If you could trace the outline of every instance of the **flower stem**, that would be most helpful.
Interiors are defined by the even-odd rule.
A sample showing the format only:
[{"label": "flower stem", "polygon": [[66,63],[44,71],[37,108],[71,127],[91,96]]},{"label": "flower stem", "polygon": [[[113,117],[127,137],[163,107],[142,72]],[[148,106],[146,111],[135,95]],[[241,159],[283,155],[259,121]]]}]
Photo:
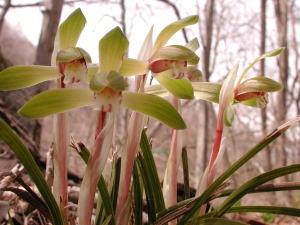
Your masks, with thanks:
[{"label": "flower stem", "polygon": [[108,156],[111,146],[115,116],[115,111],[107,112],[100,110],[98,115],[98,119],[96,129],[95,141],[85,172],[81,186],[80,191],[79,198],[78,209],[79,225],[90,225],[93,209],[97,183],[104,168],[107,161]]},{"label": "flower stem", "polygon": [[[164,178],[163,189],[163,194],[165,199],[166,207],[169,207],[176,204],[177,202],[177,182],[179,158],[181,156],[182,146],[182,131],[171,129],[171,145],[170,152],[167,164],[167,166]],[[176,97],[172,95],[171,96],[171,102],[175,109],[179,110],[180,112],[180,100]],[[169,222],[169,225],[173,225],[176,224],[176,220],[172,220],[174,221]]]},{"label": "flower stem", "polygon": [[[68,218],[68,210],[67,206],[68,202],[68,194],[67,190],[68,182],[67,178],[68,162],[68,155],[67,151],[69,143],[68,130],[68,117],[67,113],[60,113],[54,117],[55,141],[53,156],[54,173],[53,188],[53,192],[56,200],[60,208],[63,218],[65,224],[67,224]],[[66,88],[61,77],[57,83],[58,88]]]},{"label": "flower stem", "polygon": [[[136,112],[132,112],[129,122],[128,131],[128,138],[127,142],[126,151],[122,151],[122,155],[121,172],[119,190],[117,205],[116,216],[116,221],[117,225],[126,225],[130,215],[126,215],[127,210],[128,199],[130,191],[132,171],[133,170],[134,162],[139,146],[140,138],[143,126],[143,115]],[[144,92],[144,82],[146,78],[146,74],[142,76],[137,76],[135,80],[135,92]]]}]

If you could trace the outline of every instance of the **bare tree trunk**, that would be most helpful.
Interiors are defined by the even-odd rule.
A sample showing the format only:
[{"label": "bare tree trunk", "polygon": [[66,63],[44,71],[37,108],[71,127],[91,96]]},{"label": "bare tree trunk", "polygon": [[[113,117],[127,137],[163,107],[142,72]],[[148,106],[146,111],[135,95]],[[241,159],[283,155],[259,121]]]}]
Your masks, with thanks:
[{"label": "bare tree trunk", "polygon": [[[263,55],[266,51],[266,6],[267,0],[261,0],[260,23],[261,28],[260,37],[260,55]],[[261,109],[261,127],[263,136],[267,135],[267,119],[266,108]],[[269,171],[270,170],[272,169],[271,154],[270,148],[268,145],[265,150],[264,149],[266,155],[264,156],[266,157],[265,170]],[[265,76],[265,61],[264,59],[260,61],[260,70],[261,76]]]},{"label": "bare tree trunk", "polygon": [[[199,176],[199,170],[203,170],[206,168],[208,161],[208,155],[209,133],[209,121],[210,115],[209,117],[210,108],[212,108],[211,103],[205,102],[201,102],[201,115],[202,119],[199,120],[197,140],[197,144],[196,153],[197,162],[199,165],[200,161],[198,160],[202,160],[202,167],[196,166],[196,176]],[[210,66],[212,39],[213,32],[214,14],[214,10],[215,0],[207,0],[205,7],[205,23],[204,34],[202,35],[203,55],[202,59],[203,61],[203,81],[209,81],[210,75]]]},{"label": "bare tree trunk", "polygon": [[[281,124],[285,120],[287,111],[287,105],[286,101],[287,91],[287,83],[289,70],[288,65],[289,61],[288,60],[288,46],[287,37],[288,5],[288,1],[282,0],[274,0],[274,4],[276,20],[278,35],[278,42],[280,46],[286,47],[285,51],[281,54],[279,60],[279,64],[280,82],[284,85],[284,89],[278,93],[278,97],[276,118],[278,123]],[[286,142],[286,136],[284,133],[280,138],[277,143],[278,154],[277,159],[279,163],[278,167],[279,166],[283,166],[287,165],[287,160],[288,156],[285,148]],[[291,198],[291,194],[287,192],[287,195],[278,197],[282,199],[282,203],[286,203],[290,202]],[[289,181],[288,176],[284,176],[284,181]],[[287,196],[287,199],[283,198]]]},{"label": "bare tree trunk", "polygon": [[2,9],[2,11],[0,15],[0,33],[1,33],[5,18],[6,15],[9,9],[11,4],[11,0],[5,0],[5,4]]},{"label": "bare tree trunk", "polygon": [[[35,64],[38,65],[51,65],[51,57],[54,47],[54,42],[59,23],[63,5],[64,0],[45,0],[44,5],[45,3],[45,9],[43,12],[43,19],[39,41],[36,51]],[[38,120],[34,130],[33,138],[37,145],[41,144],[40,143],[42,125]],[[43,91],[48,88],[48,83],[43,83],[35,86],[35,94]]]}]

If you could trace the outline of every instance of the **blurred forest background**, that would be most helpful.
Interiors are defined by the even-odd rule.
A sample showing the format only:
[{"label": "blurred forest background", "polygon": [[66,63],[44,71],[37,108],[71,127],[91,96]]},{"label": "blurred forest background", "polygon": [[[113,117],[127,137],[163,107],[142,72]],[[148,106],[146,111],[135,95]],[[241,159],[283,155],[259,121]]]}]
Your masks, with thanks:
[{"label": "blurred forest background", "polygon": [[[292,0],[183,0],[49,0],[29,1],[1,0],[0,5],[0,71],[12,65],[28,65],[32,64],[49,65],[55,34],[60,21],[76,8],[80,7],[87,17],[89,25],[80,39],[79,46],[90,52],[94,62],[98,62],[97,51],[98,41],[107,31],[115,26],[120,26],[131,42],[129,56],[135,57],[148,30],[154,24],[155,34],[171,22],[186,16],[196,14],[200,15],[200,23],[185,29],[176,35],[176,43],[182,44],[195,37],[199,38],[200,46],[198,53],[200,57],[199,67],[203,74],[202,81],[222,82],[232,66],[239,59],[243,69],[257,57],[266,52],[282,46],[287,47],[281,56],[261,61],[250,71],[250,75],[267,76],[282,83],[285,87],[281,92],[269,95],[269,103],[265,109],[257,109],[239,105],[236,109],[236,115],[233,127],[226,130],[225,151],[219,166],[220,171],[232,163],[247,150],[284,121],[300,114],[300,1]],[[196,99],[184,102],[183,115],[188,127],[184,135],[184,145],[188,149],[190,168],[191,184],[195,189],[207,164],[213,141],[216,119],[216,105]],[[25,141],[42,167],[45,167],[46,154],[51,146],[52,138],[52,125],[50,117],[39,121],[22,118],[15,113],[24,102],[37,93],[49,88],[49,82],[23,90],[0,93],[0,114],[17,132]],[[258,173],[289,164],[300,162],[300,126],[296,125],[277,141],[263,151],[232,177],[231,184],[236,186]],[[162,177],[169,150],[170,134],[166,127],[155,121],[150,121],[148,135],[152,137],[154,154]],[[92,142],[94,118],[93,110],[82,109],[72,112],[71,134],[74,140],[83,142],[90,146]],[[253,195],[243,201],[267,204],[289,205],[300,206],[300,192],[279,194],[270,194],[258,198]],[[83,164],[75,152],[70,149],[70,178],[77,183],[82,175]],[[121,149],[126,136],[128,112],[124,110],[118,121],[117,131],[118,137],[115,141],[116,148]],[[8,150],[1,146],[0,171],[8,171],[17,162]],[[295,182],[300,178],[296,173],[281,180]],[[31,20],[32,24],[26,26],[22,25],[25,20]]]}]

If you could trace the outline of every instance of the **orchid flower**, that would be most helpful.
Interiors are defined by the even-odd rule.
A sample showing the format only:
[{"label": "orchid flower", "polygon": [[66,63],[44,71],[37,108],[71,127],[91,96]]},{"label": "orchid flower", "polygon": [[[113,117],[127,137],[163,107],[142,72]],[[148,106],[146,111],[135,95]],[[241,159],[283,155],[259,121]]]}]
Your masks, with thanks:
[{"label": "orchid flower", "polygon": [[282,85],[275,81],[271,79],[264,77],[256,77],[248,79],[243,82],[243,79],[249,70],[258,62],[262,59],[269,57],[275,56],[281,53],[285,48],[280,48],[264,54],[256,59],[246,68],[237,81],[237,73],[239,65],[237,63],[231,70],[224,82],[220,90],[219,99],[219,108],[215,138],[213,149],[210,158],[208,169],[207,182],[206,186],[209,186],[213,181],[215,172],[214,171],[215,164],[220,148],[222,137],[224,124],[227,126],[231,126],[233,121],[234,115],[233,105],[237,103],[241,103],[249,106],[260,107],[264,107],[267,103],[267,96],[268,92],[273,92],[278,91],[282,89]]},{"label": "orchid flower", "polygon": [[[199,59],[192,48],[196,41],[191,42],[190,46],[182,46],[176,45],[168,46],[164,46],[175,33],[184,27],[196,23],[198,20],[198,16],[191,16],[175,22],[169,25],[160,32],[153,46],[152,43],[152,27],[145,40],[139,55],[138,60],[128,58],[124,60],[120,70],[122,75],[143,75],[136,77],[136,82],[135,91],[139,92],[143,92],[146,78],[149,71],[153,72],[155,78],[171,92],[182,98],[192,99],[194,96],[192,87],[190,83],[187,79],[178,79],[183,77],[187,74],[192,74],[192,69],[187,67],[187,63],[197,64]],[[117,215],[117,225],[126,224],[124,213],[129,211],[125,209],[128,205],[128,196],[130,191],[131,179],[131,174],[135,157],[138,151],[140,135],[143,126],[142,123],[143,120],[142,115],[133,112],[130,119],[128,133],[129,133],[126,151],[122,153],[122,161],[121,176],[118,200]]]},{"label": "orchid flower", "polygon": [[[91,62],[90,56],[81,48],[75,47],[81,33],[86,23],[86,20],[80,9],[77,9],[60,25],[56,36],[54,49],[51,61],[51,66],[14,66],[0,72],[0,90],[13,90],[28,87],[49,80],[57,80],[57,88],[65,88],[68,83],[78,82],[81,80],[85,81],[88,72],[87,63]],[[60,206],[63,216],[65,225],[67,222],[67,209],[66,207],[68,202],[67,189],[67,149],[69,144],[68,137],[67,114],[59,114],[54,118],[55,131],[54,164],[54,171],[53,192],[57,202]]]},{"label": "orchid flower", "polygon": [[124,77],[120,75],[120,69],[124,55],[128,47],[128,41],[118,26],[112,30],[103,37],[99,43],[99,57],[100,59],[98,71],[92,77],[89,85],[90,89],[66,89],[68,88],[47,91],[36,96],[24,105],[19,111],[20,114],[32,118],[38,118],[57,113],[65,112],[74,108],[85,106],[93,106],[99,110],[97,126],[96,127],[95,142],[85,172],[81,187],[79,199],[79,210],[78,208],[79,222],[82,225],[87,225],[91,224],[91,219],[94,199],[97,183],[106,163],[111,146],[115,117],[118,111],[120,105],[138,112],[147,114],[161,121],[171,127],[177,129],[185,129],[185,124],[178,112],[165,100],[159,97],[151,95],[123,91],[128,87]]}]

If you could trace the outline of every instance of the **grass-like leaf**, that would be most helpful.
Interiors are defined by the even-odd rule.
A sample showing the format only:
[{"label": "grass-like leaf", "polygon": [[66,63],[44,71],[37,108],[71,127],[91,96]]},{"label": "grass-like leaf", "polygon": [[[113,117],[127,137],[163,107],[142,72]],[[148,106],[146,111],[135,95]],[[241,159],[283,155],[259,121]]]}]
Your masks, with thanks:
[{"label": "grass-like leaf", "polygon": [[296,117],[296,119],[288,121],[276,129],[268,135],[260,142],[251,149],[225,171],[208,187],[196,201],[195,203],[189,212],[185,214],[181,220],[179,221],[178,225],[185,225],[188,220],[192,217],[209,198],[227,178],[228,178],[236,171],[247,162],[252,158],[259,152],[275,140],[283,133],[292,125],[295,123],[300,121],[300,117]]},{"label": "grass-like leaf", "polygon": [[239,188],[237,189],[224,201],[215,214],[216,217],[220,217],[239,200],[250,191],[260,185],[276,178],[282,176],[286,175],[300,171],[300,164],[296,164],[294,165],[288,166],[276,169],[273,170],[260,175],[255,177],[244,184]]},{"label": "grass-like leaf", "polygon": [[245,225],[247,224],[231,220],[220,218],[200,218],[198,219],[194,219],[185,224],[188,225]]},{"label": "grass-like leaf", "polygon": [[158,120],[172,128],[177,129],[185,129],[186,127],[185,123],[180,115],[176,110],[169,102],[164,99],[157,96],[146,94],[141,94],[129,92],[124,92],[123,94],[122,105],[127,108],[147,115],[153,117]]},{"label": "grass-like leaf", "polygon": [[242,213],[249,212],[264,213],[268,213],[284,215],[299,217],[300,217],[300,209],[296,208],[287,207],[267,206],[241,206],[237,207],[233,207],[226,211],[226,215],[228,213]]},{"label": "grass-like leaf", "polygon": [[145,161],[142,155],[140,154],[138,154],[137,161],[138,166],[144,185],[146,197],[147,205],[148,218],[150,223],[151,223],[155,222],[156,218],[156,211],[154,190],[152,189],[150,177],[149,172],[145,164]]},{"label": "grass-like leaf", "polygon": [[184,199],[186,199],[190,198],[190,192],[189,177],[189,173],[188,158],[187,151],[185,147],[182,150],[182,165],[183,169],[184,183]]},{"label": "grass-like leaf", "polygon": [[10,148],[14,153],[26,170],[28,174],[37,187],[45,202],[51,214],[54,225],[63,225],[63,221],[60,212],[59,208],[51,191],[47,184],[41,171],[36,163],[33,158],[30,152],[19,138],[11,128],[4,121],[0,119],[0,139],[4,141]]},{"label": "grass-like leaf", "polygon": [[43,82],[43,81],[52,80],[59,78],[61,75],[56,67],[44,66],[13,66],[15,67],[10,67],[0,72],[0,89],[1,91],[5,91],[19,89],[35,85],[36,84]]},{"label": "grass-like leaf", "polygon": [[[102,199],[102,203],[106,213],[107,217],[112,216],[110,220],[109,220],[111,225],[114,225],[115,223],[114,212],[113,207],[109,193],[109,191],[108,191],[104,177],[103,178],[102,174],[98,182],[97,187]],[[80,150],[81,151],[78,151],[79,154],[85,163],[87,164],[90,154],[89,150],[81,143],[79,144]],[[100,221],[101,217],[97,217],[96,224],[100,224]]]},{"label": "grass-like leaf", "polygon": [[140,177],[138,169],[137,163],[135,162],[133,170],[133,186],[134,204],[134,209],[135,225],[142,225],[143,223],[143,195],[140,182]]},{"label": "grass-like leaf", "polygon": [[165,205],[162,191],[157,170],[154,159],[152,153],[150,144],[146,134],[145,128],[141,133],[140,147],[143,153],[143,156],[147,172],[151,181],[151,187],[153,191],[154,198],[156,209],[156,213],[157,213],[165,209]]}]

